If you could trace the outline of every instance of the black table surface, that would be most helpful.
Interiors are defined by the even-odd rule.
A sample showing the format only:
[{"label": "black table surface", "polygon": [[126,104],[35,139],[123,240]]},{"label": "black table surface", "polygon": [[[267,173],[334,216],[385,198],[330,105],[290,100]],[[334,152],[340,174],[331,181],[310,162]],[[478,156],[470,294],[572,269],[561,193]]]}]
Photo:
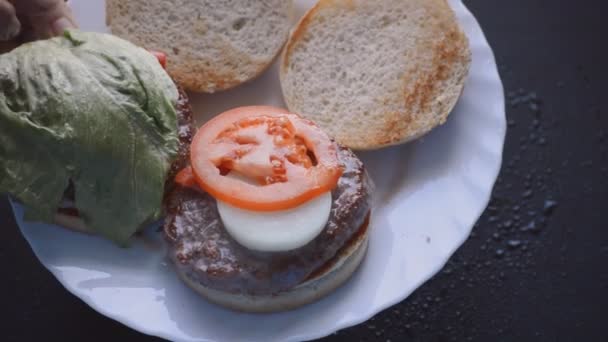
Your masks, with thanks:
[{"label": "black table surface", "polygon": [[[608,305],[608,228],[603,215],[608,209],[608,98],[606,91],[608,53],[605,47],[606,1],[521,0],[465,0],[466,4],[477,17],[495,52],[506,93],[508,130],[502,170],[489,205],[470,237],[451,259],[443,270],[403,302],[378,314],[372,320],[329,336],[328,341],[608,341],[608,319],[604,310]],[[0,245],[0,268],[6,271],[0,284],[2,340],[18,341],[49,340],[77,340],[98,341],[114,340],[147,341],[156,339],[136,332],[97,313],[65,290],[37,260],[16,226],[6,199],[0,198],[0,223],[5,234]]]}]

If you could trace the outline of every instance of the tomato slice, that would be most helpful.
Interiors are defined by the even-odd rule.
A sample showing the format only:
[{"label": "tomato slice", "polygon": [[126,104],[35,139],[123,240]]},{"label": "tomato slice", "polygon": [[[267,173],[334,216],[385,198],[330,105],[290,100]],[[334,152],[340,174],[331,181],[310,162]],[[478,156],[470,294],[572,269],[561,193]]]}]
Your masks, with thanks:
[{"label": "tomato slice", "polygon": [[165,53],[157,51],[150,51],[150,53],[154,55],[156,57],[163,68],[166,69],[167,58]]},{"label": "tomato slice", "polygon": [[[201,127],[195,136],[191,148],[192,174],[201,188],[217,199],[241,208],[258,211],[272,211],[293,208],[335,187],[344,169],[338,159],[338,147],[323,131],[310,121],[280,108],[261,106],[252,106],[234,109],[218,115]],[[226,177],[227,173],[234,173],[240,177]]]},{"label": "tomato slice", "polygon": [[178,172],[174,179],[174,181],[184,187],[190,187],[188,188],[198,189],[198,184],[195,179],[192,170],[193,169],[189,166],[179,171],[181,172]]}]

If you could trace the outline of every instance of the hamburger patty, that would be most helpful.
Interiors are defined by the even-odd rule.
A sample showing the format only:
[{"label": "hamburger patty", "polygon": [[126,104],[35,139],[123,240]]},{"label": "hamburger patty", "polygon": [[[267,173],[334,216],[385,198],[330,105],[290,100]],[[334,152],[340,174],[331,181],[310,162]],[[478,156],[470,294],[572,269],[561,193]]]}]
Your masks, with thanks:
[{"label": "hamburger patty", "polygon": [[194,282],[210,288],[233,293],[262,294],[273,294],[292,288],[306,280],[316,270],[328,263],[365,223],[371,204],[372,183],[361,162],[349,149],[341,148],[338,156],[346,169],[332,193],[332,207],[330,217],[323,231],[312,241],[306,245],[295,250],[283,252],[259,252],[250,250],[240,245],[229,235],[224,227],[217,209],[216,200],[206,193],[178,186],[166,197],[166,209],[167,215],[164,226],[165,238],[169,246],[168,255],[180,272]]},{"label": "hamburger patty", "polygon": [[168,174],[167,181],[165,187],[167,193],[173,188],[173,179],[178,172],[189,164],[190,150],[190,146],[194,135],[196,131],[193,121],[193,116],[191,107],[187,95],[184,90],[178,85],[179,96],[176,108],[178,127],[179,144],[177,157],[172,164]]},{"label": "hamburger patty", "polygon": [[[193,116],[188,97],[184,90],[179,85],[177,86],[179,94],[176,110],[178,127],[178,134],[179,140],[178,153],[170,168],[165,185],[165,193],[170,192],[173,188],[173,180],[178,171],[189,165],[189,151],[191,142],[196,131],[193,121]],[[79,216],[78,211],[73,205],[75,193],[73,184],[71,181],[64,194],[64,200],[65,206],[58,208],[57,213],[75,217]]]}]

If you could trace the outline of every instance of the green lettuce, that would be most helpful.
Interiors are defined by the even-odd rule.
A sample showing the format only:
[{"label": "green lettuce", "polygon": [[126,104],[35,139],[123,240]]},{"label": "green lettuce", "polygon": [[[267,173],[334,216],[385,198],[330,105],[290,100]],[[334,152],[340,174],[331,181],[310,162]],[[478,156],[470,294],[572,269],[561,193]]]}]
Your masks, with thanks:
[{"label": "green lettuce", "polygon": [[178,148],[177,122],[175,109],[178,93],[174,84],[153,55],[141,48],[111,35],[70,30],[60,37],[26,44],[0,57],[0,192],[11,194],[28,208],[27,219],[51,222],[62,199],[65,190],[71,180],[75,189],[75,206],[88,227],[97,233],[123,245],[136,230],[160,216],[165,179]]}]

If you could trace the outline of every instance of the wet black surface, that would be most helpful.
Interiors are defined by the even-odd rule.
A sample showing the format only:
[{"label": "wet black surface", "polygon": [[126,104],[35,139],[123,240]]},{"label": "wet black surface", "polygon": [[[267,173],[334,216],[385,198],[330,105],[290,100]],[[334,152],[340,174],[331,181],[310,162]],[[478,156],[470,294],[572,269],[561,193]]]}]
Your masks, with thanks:
[{"label": "wet black surface", "polygon": [[[439,274],[403,302],[379,314],[372,320],[328,337],[329,341],[608,341],[607,319],[604,309],[608,306],[608,225],[604,216],[608,208],[608,97],[605,93],[608,76],[608,55],[604,40],[606,4],[600,1],[518,0],[505,1],[467,0],[467,4],[480,21],[495,52],[505,86],[509,126],[503,168],[490,204],[471,236]],[[68,293],[37,261],[15,226],[6,202],[3,198],[0,202],[0,224],[5,232],[0,249],[0,266],[4,272],[0,295],[4,317],[1,322],[3,340],[33,340],[46,339],[104,341],[109,339],[139,341],[152,340],[100,315]]]}]

